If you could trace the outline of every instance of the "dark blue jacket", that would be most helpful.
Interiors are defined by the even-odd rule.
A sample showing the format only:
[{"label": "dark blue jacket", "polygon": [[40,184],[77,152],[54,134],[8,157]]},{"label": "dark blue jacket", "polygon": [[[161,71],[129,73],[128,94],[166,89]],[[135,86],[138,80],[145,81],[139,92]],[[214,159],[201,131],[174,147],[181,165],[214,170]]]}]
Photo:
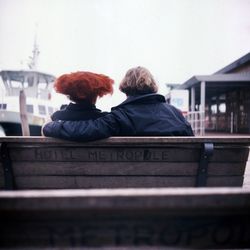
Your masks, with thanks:
[{"label": "dark blue jacket", "polygon": [[166,103],[164,96],[157,94],[146,94],[148,95],[135,96],[127,98],[127,100],[112,109],[111,113],[95,120],[83,121],[71,121],[51,122],[45,125],[43,132],[45,136],[49,136],[59,138],[77,141],[88,141],[95,140],[112,136],[192,136],[193,132],[189,123],[185,119],[179,110],[172,106]]},{"label": "dark blue jacket", "polygon": [[101,112],[101,110],[97,109],[95,105],[90,103],[85,100],[80,101],[82,102],[76,103],[71,103],[67,105],[63,105],[63,106],[64,107],[57,111],[52,114],[51,119],[54,121],[63,120],[74,121],[85,120],[96,119],[105,115],[109,113],[105,112]]}]

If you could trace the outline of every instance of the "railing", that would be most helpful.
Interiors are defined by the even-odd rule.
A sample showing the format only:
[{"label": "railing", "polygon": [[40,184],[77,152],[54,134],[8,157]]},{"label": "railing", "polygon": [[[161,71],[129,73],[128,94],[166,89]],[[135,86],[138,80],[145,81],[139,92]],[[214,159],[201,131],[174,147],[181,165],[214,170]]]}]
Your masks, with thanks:
[{"label": "railing", "polygon": [[188,112],[185,116],[185,117],[191,125],[194,133],[196,135],[203,136],[205,133],[205,116],[204,112],[196,111],[192,111],[194,112]]}]

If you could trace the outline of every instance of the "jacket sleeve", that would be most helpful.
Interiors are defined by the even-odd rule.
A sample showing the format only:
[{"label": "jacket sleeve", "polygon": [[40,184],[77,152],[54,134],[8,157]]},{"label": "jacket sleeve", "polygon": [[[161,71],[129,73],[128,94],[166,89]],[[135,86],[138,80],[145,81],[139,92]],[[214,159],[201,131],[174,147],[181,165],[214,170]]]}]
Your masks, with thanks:
[{"label": "jacket sleeve", "polygon": [[109,137],[114,135],[118,135],[120,130],[120,124],[119,117],[117,117],[112,113],[107,115],[99,118],[95,120],[81,121],[54,121],[46,124],[43,128],[43,133],[45,136],[58,138],[70,140],[75,141],[89,141],[101,139]]}]

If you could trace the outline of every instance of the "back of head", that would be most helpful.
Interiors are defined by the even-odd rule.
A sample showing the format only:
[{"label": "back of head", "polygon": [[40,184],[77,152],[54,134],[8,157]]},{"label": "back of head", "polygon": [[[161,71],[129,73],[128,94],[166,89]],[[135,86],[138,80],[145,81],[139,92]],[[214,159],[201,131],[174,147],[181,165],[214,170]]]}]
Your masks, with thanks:
[{"label": "back of head", "polygon": [[56,92],[67,95],[69,99],[75,102],[79,102],[82,100],[86,100],[94,104],[98,96],[101,97],[104,95],[113,93],[113,85],[114,81],[112,79],[105,75],[90,72],[80,71],[72,73],[69,74],[65,74],[56,79],[54,86]]},{"label": "back of head", "polygon": [[128,70],[120,85],[119,89],[128,96],[141,95],[146,94],[155,93],[158,91],[158,87],[151,73],[146,68],[142,67],[136,67]]}]

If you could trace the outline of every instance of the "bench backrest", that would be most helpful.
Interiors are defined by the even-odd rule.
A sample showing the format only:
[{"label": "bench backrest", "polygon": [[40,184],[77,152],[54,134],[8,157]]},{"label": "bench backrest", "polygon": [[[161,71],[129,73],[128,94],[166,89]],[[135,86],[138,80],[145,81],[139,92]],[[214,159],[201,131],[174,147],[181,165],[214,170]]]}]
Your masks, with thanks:
[{"label": "bench backrest", "polygon": [[250,248],[250,191],[242,188],[188,188],[144,189],[74,190],[6,191],[0,192],[0,247],[5,249],[9,247],[25,249],[44,249],[71,249],[75,247],[79,249],[97,247],[101,249],[114,249],[111,247],[122,247],[122,249],[165,249],[171,247],[194,249],[209,249]]},{"label": "bench backrest", "polygon": [[69,189],[92,188],[123,188],[162,187],[229,186],[242,186],[245,168],[249,153],[250,137],[232,137],[228,138],[208,137],[115,137],[99,141],[84,143],[78,143],[42,137],[1,137],[0,141],[1,145],[0,182],[0,189]]}]

